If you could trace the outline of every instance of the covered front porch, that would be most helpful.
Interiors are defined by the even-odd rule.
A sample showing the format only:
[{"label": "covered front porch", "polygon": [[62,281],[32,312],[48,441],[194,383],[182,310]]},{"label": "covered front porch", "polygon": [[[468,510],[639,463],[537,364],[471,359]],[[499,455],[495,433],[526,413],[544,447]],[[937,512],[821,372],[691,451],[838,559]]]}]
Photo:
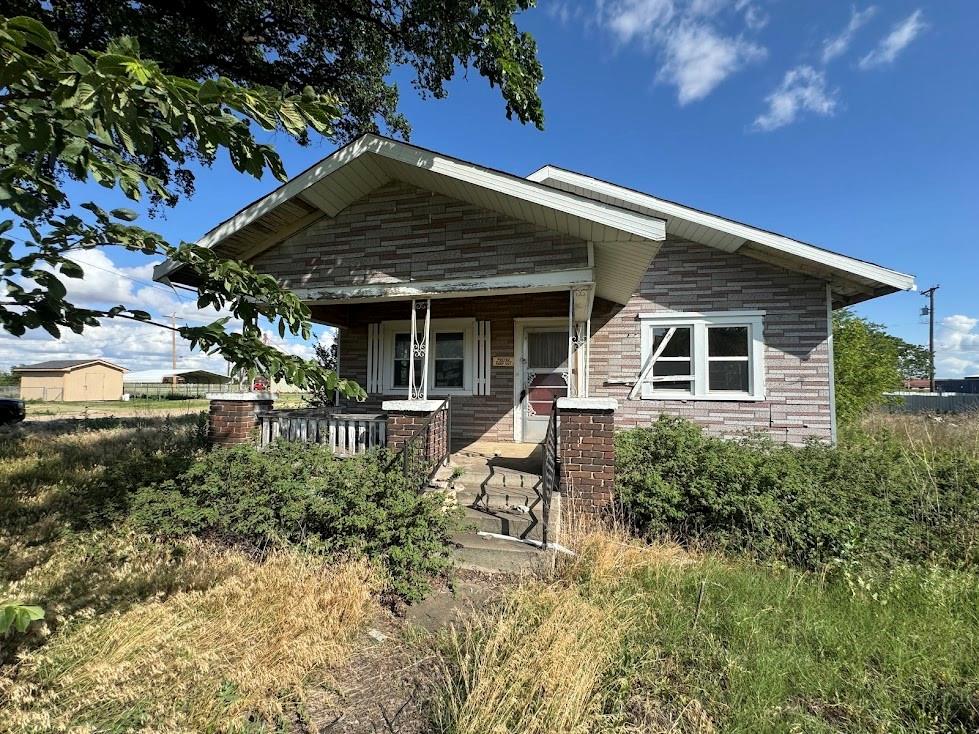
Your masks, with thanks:
[{"label": "covered front porch", "polygon": [[368,394],[367,402],[342,401],[338,407],[345,412],[384,413],[386,402],[451,399],[452,442],[456,450],[478,441],[533,443],[542,442],[556,399],[566,397],[589,397],[590,318],[597,299],[587,273],[564,274],[563,281],[519,289],[416,293],[412,299],[403,296],[404,285],[392,286],[390,294],[361,300],[324,303],[322,298],[309,303],[315,319],[338,328],[338,370],[344,377],[358,381]]}]

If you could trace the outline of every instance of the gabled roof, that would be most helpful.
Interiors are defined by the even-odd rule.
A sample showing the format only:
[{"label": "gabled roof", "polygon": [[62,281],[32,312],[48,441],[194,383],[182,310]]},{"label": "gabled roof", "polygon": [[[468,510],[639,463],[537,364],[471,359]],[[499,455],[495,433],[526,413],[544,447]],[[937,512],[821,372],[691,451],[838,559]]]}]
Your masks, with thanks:
[{"label": "gabled roof", "polygon": [[586,175],[548,164],[526,178],[563,190],[665,219],[669,235],[691,240],[728,252],[737,252],[790,269],[808,273],[827,279],[832,284],[836,305],[845,305],[899,290],[916,290],[914,277],[873,263],[847,256],[778,234]]},{"label": "gabled roof", "polygon": [[[619,207],[388,138],[367,134],[343,147],[208,232],[197,243],[241,259],[249,259],[323,216],[333,217],[354,202],[391,180],[398,180],[606,247],[615,249],[605,259],[609,275],[597,284],[598,295],[626,302],[665,236],[665,223],[661,218]],[[177,266],[167,261],[154,270],[154,278],[181,281]]]},{"label": "gabled roof", "polygon": [[[915,289],[914,277],[706,212],[555,166],[546,166],[524,178],[370,133],[343,147],[210,230],[197,243],[214,249],[224,256],[247,261],[324,217],[334,217],[349,205],[392,180],[398,180],[593,243],[595,294],[601,297],[624,304],[635,291],[667,234],[819,277],[831,283],[835,306],[847,305],[895,291]],[[155,268],[154,279],[194,284],[193,276],[168,260]]]},{"label": "gabled roof", "polygon": [[62,371],[67,372],[82,367],[96,364],[100,364],[123,372],[127,370],[120,366],[102,359],[83,359],[79,360],[49,360],[29,365],[25,365],[13,368],[12,372],[37,371]]}]

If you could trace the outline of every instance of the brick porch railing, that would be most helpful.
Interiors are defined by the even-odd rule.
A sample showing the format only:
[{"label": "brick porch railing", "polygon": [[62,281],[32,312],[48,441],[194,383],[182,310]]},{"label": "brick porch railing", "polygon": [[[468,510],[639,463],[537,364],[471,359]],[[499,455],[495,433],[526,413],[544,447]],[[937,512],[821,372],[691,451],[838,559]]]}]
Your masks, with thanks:
[{"label": "brick porch railing", "polygon": [[613,503],[615,471],[614,434],[614,415],[618,401],[608,398],[559,398],[557,402],[562,506],[567,513],[599,516]]}]

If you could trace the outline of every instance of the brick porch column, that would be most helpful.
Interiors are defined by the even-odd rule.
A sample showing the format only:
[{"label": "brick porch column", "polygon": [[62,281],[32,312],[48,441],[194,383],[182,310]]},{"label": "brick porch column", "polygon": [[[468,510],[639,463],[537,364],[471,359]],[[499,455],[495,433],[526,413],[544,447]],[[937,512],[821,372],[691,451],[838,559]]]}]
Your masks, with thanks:
[{"label": "brick porch column", "polygon": [[609,398],[558,398],[557,403],[559,422],[559,439],[561,467],[560,486],[563,498],[562,506],[567,513],[597,516],[613,501],[614,469],[614,413],[617,407],[617,400]]},{"label": "brick porch column", "polygon": [[274,397],[270,392],[248,392],[246,393],[217,393],[207,394],[206,398],[210,401],[208,432],[208,438],[211,445],[224,446],[245,443],[253,440],[255,430],[258,426],[258,414],[273,408]]},{"label": "brick porch column", "polygon": [[[382,402],[382,411],[387,414],[386,437],[387,448],[397,452],[404,444],[431,414],[441,406],[443,401],[439,400],[391,400]],[[437,431],[437,435],[441,436],[443,432]]]}]

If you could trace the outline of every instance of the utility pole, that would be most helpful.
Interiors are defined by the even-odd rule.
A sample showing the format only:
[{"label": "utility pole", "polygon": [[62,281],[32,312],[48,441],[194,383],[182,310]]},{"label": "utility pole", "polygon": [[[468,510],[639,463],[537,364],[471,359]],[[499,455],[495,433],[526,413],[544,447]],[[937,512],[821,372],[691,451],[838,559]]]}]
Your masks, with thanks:
[{"label": "utility pole", "polygon": [[171,314],[171,325],[172,329],[171,333],[172,341],[171,347],[172,355],[172,368],[173,372],[171,376],[171,395],[175,392],[177,377],[176,371],[177,367],[176,327],[175,318],[175,312]]},{"label": "utility pole", "polygon": [[935,292],[941,287],[937,285],[921,292],[921,295],[929,298],[929,305],[927,309],[929,317],[929,388],[930,392],[934,393],[936,389],[935,378],[935,354],[934,335],[935,313]]}]

